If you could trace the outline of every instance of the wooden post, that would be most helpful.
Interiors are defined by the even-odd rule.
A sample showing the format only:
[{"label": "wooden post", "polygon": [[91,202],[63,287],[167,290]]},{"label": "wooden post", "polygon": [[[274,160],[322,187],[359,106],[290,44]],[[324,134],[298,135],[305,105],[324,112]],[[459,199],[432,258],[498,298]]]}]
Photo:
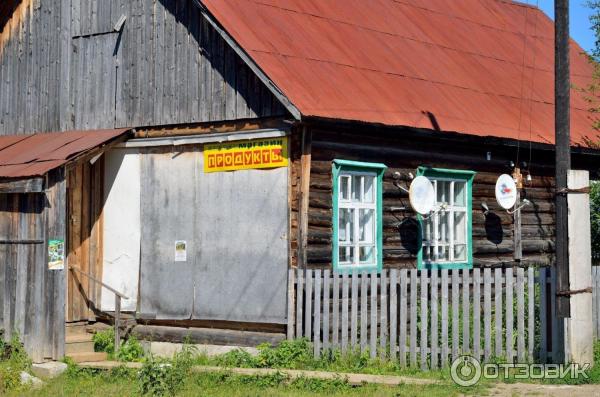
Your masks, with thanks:
[{"label": "wooden post", "polygon": [[[570,78],[569,55],[569,0],[555,0],[555,136],[556,188],[558,192],[566,192],[567,184],[567,172],[571,168],[570,149]],[[566,194],[556,194],[556,251],[557,287],[558,291],[569,291],[568,218],[568,206]],[[569,296],[552,296],[552,298],[557,300],[558,335],[552,335],[557,338],[559,352],[555,352],[555,360],[561,363],[565,361],[565,335],[563,334],[564,322],[570,315],[570,307]]]},{"label": "wooden post", "polygon": [[[514,248],[513,253],[513,257],[515,261],[521,261],[522,257],[522,233],[521,210],[516,210],[513,215],[514,228],[513,233]],[[522,187],[523,189],[522,175],[519,168],[515,168],[513,175],[514,180],[515,179],[517,187],[516,192],[516,197],[515,208],[519,208],[521,201],[520,197]]]},{"label": "wooden post", "polygon": [[302,268],[306,268],[307,235],[308,223],[309,194],[310,188],[311,154],[312,138],[312,133],[307,126],[302,126],[302,144],[300,184],[299,199],[298,228],[298,267]]},{"label": "wooden post", "polygon": [[117,353],[120,347],[120,321],[121,301],[121,297],[117,294],[115,294],[115,303],[114,324],[115,342],[115,346],[114,350],[116,354]]}]

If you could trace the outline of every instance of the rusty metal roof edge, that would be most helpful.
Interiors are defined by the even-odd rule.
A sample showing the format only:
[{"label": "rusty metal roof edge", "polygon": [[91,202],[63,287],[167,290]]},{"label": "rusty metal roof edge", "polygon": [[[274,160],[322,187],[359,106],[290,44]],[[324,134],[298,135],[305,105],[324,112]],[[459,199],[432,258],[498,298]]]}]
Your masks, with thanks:
[{"label": "rusty metal roof edge", "polygon": [[300,121],[302,117],[301,111],[296,106],[254,60],[218,21],[211,13],[201,0],[194,0],[193,2],[200,10],[202,15],[224,40],[265,85],[290,113],[296,120]]}]

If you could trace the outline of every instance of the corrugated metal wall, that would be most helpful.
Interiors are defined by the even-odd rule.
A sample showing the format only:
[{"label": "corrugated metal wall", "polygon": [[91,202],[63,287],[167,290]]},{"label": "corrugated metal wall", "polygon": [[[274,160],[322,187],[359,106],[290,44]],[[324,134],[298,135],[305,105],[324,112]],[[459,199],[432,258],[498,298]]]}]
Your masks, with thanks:
[{"label": "corrugated metal wall", "polygon": [[[284,114],[282,106],[205,21],[191,0],[38,0],[24,2],[23,12],[18,11],[3,29],[0,42],[0,134],[78,129],[144,126],[241,119]],[[127,18],[121,33],[114,32],[113,28],[122,15]]]}]

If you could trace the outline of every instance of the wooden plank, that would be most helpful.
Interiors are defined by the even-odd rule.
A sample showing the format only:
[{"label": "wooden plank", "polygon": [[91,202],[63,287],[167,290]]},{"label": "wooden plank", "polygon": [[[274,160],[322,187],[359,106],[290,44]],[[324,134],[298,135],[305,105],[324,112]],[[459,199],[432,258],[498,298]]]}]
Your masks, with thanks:
[{"label": "wooden plank", "polygon": [[542,363],[546,363],[547,359],[548,341],[548,336],[547,332],[548,326],[548,308],[547,304],[548,296],[548,287],[546,266],[539,269],[539,276],[538,281],[540,285],[540,342],[539,361]]},{"label": "wooden plank", "polygon": [[502,269],[496,268],[494,271],[494,281],[495,287],[494,291],[495,313],[495,353],[496,357],[501,357],[503,354],[503,344],[502,340],[503,332],[503,320],[502,311],[503,307],[502,302]]},{"label": "wooden plank", "polygon": [[305,274],[306,293],[305,298],[305,317],[304,322],[305,336],[310,340],[312,340],[312,313],[313,291],[314,275],[312,269],[306,269]]},{"label": "wooden plank", "polygon": [[303,304],[305,300],[304,297],[304,288],[303,273],[303,269],[296,269],[297,280],[296,285],[296,332],[295,334],[296,338],[300,338],[305,335],[303,332]]},{"label": "wooden plank", "polygon": [[295,323],[294,312],[293,308],[295,303],[294,301],[295,285],[295,269],[289,268],[288,271],[288,277],[287,312],[287,340],[294,340],[294,329]]},{"label": "wooden plank", "polygon": [[431,328],[430,333],[431,337],[430,344],[430,350],[431,368],[434,369],[438,367],[438,270],[431,270],[431,282],[430,287],[431,305],[430,303],[431,311]]},{"label": "wooden plank", "polygon": [[527,357],[528,361],[533,362],[534,358],[535,330],[535,278],[534,267],[530,266],[527,270],[528,300],[528,308],[527,312],[528,324],[527,326],[528,330],[527,334],[528,336],[528,352]]},{"label": "wooden plank", "polygon": [[330,335],[329,319],[330,305],[330,289],[331,275],[329,269],[325,269],[323,275],[323,328],[322,332],[323,336],[323,351],[326,352],[330,349],[329,337]]},{"label": "wooden plank", "polygon": [[350,346],[352,351],[356,350],[358,338],[358,303],[359,299],[358,294],[358,272],[352,272],[351,277],[351,327]]},{"label": "wooden plank", "polygon": [[299,267],[306,267],[307,259],[308,213],[310,194],[311,155],[312,149],[312,132],[306,125],[302,129],[302,134],[300,168],[300,186],[298,199],[299,203],[298,220],[298,252],[297,254]]},{"label": "wooden plank", "polygon": [[[524,279],[524,269],[520,266],[517,270],[517,282],[516,286],[517,302],[517,356],[518,362],[524,362],[526,357],[525,342],[525,304],[524,300],[525,296]],[[507,302],[507,317],[509,307],[512,307],[512,302]],[[507,341],[508,343],[508,336]]]},{"label": "wooden plank", "polygon": [[339,303],[340,285],[340,279],[339,274],[335,273],[333,275],[333,291],[332,289],[333,297],[333,301],[332,314],[333,318],[332,331],[332,342],[333,348],[339,348],[339,341],[340,323],[339,319],[340,311]]},{"label": "wooden plank", "polygon": [[458,358],[460,351],[459,341],[460,335],[460,326],[459,321],[460,311],[459,307],[460,279],[459,269],[453,269],[451,277],[452,305],[452,309],[451,311],[452,315],[451,319],[452,323],[452,362]]},{"label": "wooden plank", "polygon": [[400,269],[400,305],[399,310],[400,314],[399,337],[399,363],[402,368],[406,367],[407,361],[406,362],[407,344],[407,300],[408,278],[408,269]]},{"label": "wooden plank", "polygon": [[377,314],[378,310],[377,305],[377,297],[378,289],[377,285],[378,281],[377,272],[371,272],[370,275],[371,286],[370,291],[370,305],[371,303],[370,312],[370,357],[375,359],[377,352]]},{"label": "wooden plank", "polygon": [[418,304],[417,299],[417,269],[411,269],[410,276],[410,365],[415,367],[417,363],[417,308]]},{"label": "wooden plank", "polygon": [[397,325],[398,321],[397,314],[397,285],[398,281],[397,274],[397,269],[391,269],[390,272],[389,284],[390,294],[390,303],[389,307],[390,311],[390,316],[389,320],[390,328],[390,336],[389,340],[390,354],[390,359],[394,361],[396,360],[397,356],[398,341],[397,336]]},{"label": "wooden plank", "polygon": [[597,297],[596,276],[596,267],[592,266],[592,311],[593,333],[593,337],[596,339],[598,335],[597,330],[597,310],[598,310],[596,301]]},{"label": "wooden plank", "polygon": [[[81,218],[80,229],[81,243],[79,256],[81,261],[81,269],[89,275],[91,275],[90,256],[89,256],[91,220],[90,219],[90,206],[91,202],[90,195],[90,176],[90,166],[89,162],[81,162],[82,178],[80,187],[81,191]],[[78,279],[81,289],[77,288],[76,294],[78,297],[79,303],[77,320],[88,320],[89,316],[88,300],[90,296],[90,281],[88,277],[83,277]]]},{"label": "wooden plank", "polygon": [[10,181],[4,181],[0,182],[0,194],[17,193],[38,193],[43,192],[44,188],[44,178],[31,178],[29,179],[25,179]]},{"label": "wooden plank", "polygon": [[348,292],[349,294],[348,275],[343,273],[342,280],[342,308],[341,331],[341,347],[342,353],[346,353],[348,349]]},{"label": "wooden plank", "polygon": [[600,337],[600,267],[596,266],[593,266],[593,269],[596,269],[596,276],[593,281],[594,290],[596,294],[595,296],[596,308],[597,317],[596,328],[596,334],[599,339]]},{"label": "wooden plank", "polygon": [[321,329],[321,288],[322,280],[321,269],[317,269],[315,272],[315,279],[314,302],[314,335],[313,339],[314,355],[315,358],[319,358],[321,353],[321,337],[320,333]]},{"label": "wooden plank", "polygon": [[552,353],[552,359],[555,363],[561,355],[558,353],[559,345],[558,339],[559,327],[564,326],[559,323],[557,308],[556,289],[557,291],[557,271],[553,268],[549,268],[550,276],[550,300],[551,306],[550,304],[551,315],[550,313],[551,329]]},{"label": "wooden plank", "polygon": [[492,339],[491,328],[492,318],[491,299],[491,295],[492,277],[490,268],[485,268],[484,271],[484,357],[485,361],[489,361],[492,356]]},{"label": "wooden plank", "polygon": [[386,351],[388,346],[388,333],[387,312],[388,308],[387,299],[387,270],[382,270],[380,274],[380,307],[379,311],[380,315],[380,322],[379,326],[380,332],[380,358],[384,359],[386,355]]},{"label": "wooden plank", "polygon": [[420,364],[422,370],[427,370],[428,368],[427,360],[428,356],[428,287],[428,281],[429,271],[424,269],[420,271],[420,317],[421,321],[420,348]]},{"label": "wooden plank", "polygon": [[446,367],[448,364],[449,347],[448,340],[448,297],[449,299],[448,290],[448,269],[442,269],[441,272],[441,358],[440,362],[442,367]]},{"label": "wooden plank", "polygon": [[[508,267],[505,271],[506,284],[505,285],[506,302],[505,309],[505,354],[509,363],[513,362],[514,353],[513,348],[513,311],[513,269]],[[524,308],[521,304],[518,308]],[[519,313],[523,313],[520,309]]]},{"label": "wooden plank", "polygon": [[471,350],[470,345],[471,342],[470,337],[470,326],[471,328],[470,313],[471,306],[470,297],[471,297],[470,290],[470,275],[468,269],[462,269],[462,319],[463,325],[462,350],[463,354],[470,354]]},{"label": "wooden plank", "polygon": [[360,317],[361,315],[360,336],[360,349],[361,353],[366,351],[367,347],[368,335],[368,274],[365,270],[361,274],[361,286],[360,290],[361,298],[361,304],[360,306],[361,310]]},{"label": "wooden plank", "polygon": [[481,293],[480,289],[481,279],[481,273],[479,268],[474,268],[472,274],[473,272],[473,355],[477,360],[481,360],[481,319],[480,315],[481,309]]}]

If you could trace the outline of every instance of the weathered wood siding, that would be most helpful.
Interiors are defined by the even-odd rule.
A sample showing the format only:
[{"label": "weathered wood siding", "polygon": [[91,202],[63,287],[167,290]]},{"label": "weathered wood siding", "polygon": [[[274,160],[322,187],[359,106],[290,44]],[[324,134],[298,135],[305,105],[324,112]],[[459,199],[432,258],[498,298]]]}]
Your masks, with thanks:
[{"label": "weathered wood siding", "polygon": [[[24,0],[0,30],[0,134],[82,129],[147,126],[228,120],[284,115],[283,107],[234,52],[205,20],[191,0]],[[122,16],[127,17],[121,32],[115,32],[114,27]]]},{"label": "weathered wood siding", "polygon": [[64,319],[65,293],[64,286],[65,270],[49,270],[47,264],[47,241],[51,239],[65,239],[65,188],[64,174],[61,169],[50,173],[48,177],[48,187],[45,193],[0,194],[0,273],[0,328],[3,328],[5,340],[9,340],[16,331],[23,342],[27,351],[35,362],[41,362],[44,358],[61,359],[64,354]]},{"label": "weathered wood siding", "polygon": [[[513,216],[500,208],[496,202],[494,190],[497,175],[512,172],[507,166],[509,159],[515,159],[516,148],[489,145],[485,147],[440,138],[407,136],[400,130],[393,131],[382,129],[370,132],[312,130],[312,153],[308,218],[307,265],[313,268],[331,268],[332,252],[332,159],[341,159],[385,163],[388,167],[384,175],[383,208],[383,262],[385,268],[412,268],[416,266],[416,239],[417,235],[416,218],[410,207],[408,194],[393,185],[393,172],[400,172],[402,176],[402,185],[408,188],[410,183],[408,172],[415,174],[417,166],[426,165],[443,168],[477,171],[473,185],[473,249],[475,266],[494,266],[513,263]],[[554,203],[552,170],[539,164],[550,164],[540,153],[533,152],[533,157],[536,162],[532,172],[533,182],[523,190],[521,196],[530,200],[533,204],[522,209],[522,223],[523,264],[549,265],[554,262]],[[293,181],[296,199],[292,204],[292,213],[293,226],[297,225],[299,165],[297,158],[294,164]],[[491,208],[488,217],[484,216],[481,205],[484,201]],[[521,149],[521,157],[528,161],[529,152]],[[486,161],[486,151],[492,151],[492,161]],[[294,240],[292,253],[296,254],[298,242]],[[397,207],[407,207],[398,211]],[[298,262],[295,256],[292,263]]]}]

